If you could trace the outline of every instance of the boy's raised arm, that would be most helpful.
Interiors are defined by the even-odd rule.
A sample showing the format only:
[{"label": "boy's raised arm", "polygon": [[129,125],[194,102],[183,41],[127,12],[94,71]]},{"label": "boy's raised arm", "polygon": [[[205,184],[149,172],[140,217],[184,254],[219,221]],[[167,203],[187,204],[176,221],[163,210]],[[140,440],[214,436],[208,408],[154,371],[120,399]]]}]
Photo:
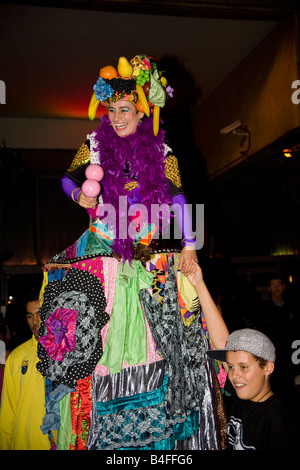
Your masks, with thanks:
[{"label": "boy's raised arm", "polygon": [[210,338],[215,349],[224,349],[226,341],[229,335],[229,332],[223,318],[210,294],[204,281],[202,271],[199,265],[195,262],[193,262],[193,270],[187,277],[189,281],[194,287],[197,293],[200,302]]}]

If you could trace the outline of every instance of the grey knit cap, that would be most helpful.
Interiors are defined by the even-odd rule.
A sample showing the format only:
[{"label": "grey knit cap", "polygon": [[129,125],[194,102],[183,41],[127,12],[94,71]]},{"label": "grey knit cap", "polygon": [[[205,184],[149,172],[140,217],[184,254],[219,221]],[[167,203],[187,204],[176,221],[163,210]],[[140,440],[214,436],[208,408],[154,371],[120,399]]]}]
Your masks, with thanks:
[{"label": "grey knit cap", "polygon": [[223,362],[226,362],[226,351],[245,351],[256,356],[261,358],[267,361],[275,362],[276,357],[274,345],[268,337],[261,332],[256,330],[250,329],[241,329],[233,332],[228,338],[224,349],[216,349],[207,351],[208,356]]}]

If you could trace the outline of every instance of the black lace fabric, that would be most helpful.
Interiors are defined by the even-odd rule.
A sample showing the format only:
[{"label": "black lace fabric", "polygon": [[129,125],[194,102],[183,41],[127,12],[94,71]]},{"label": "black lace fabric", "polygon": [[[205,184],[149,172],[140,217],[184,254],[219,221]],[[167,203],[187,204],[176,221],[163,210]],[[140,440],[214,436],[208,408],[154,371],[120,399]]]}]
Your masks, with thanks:
[{"label": "black lace fabric", "polygon": [[[44,300],[41,312],[41,322],[39,330],[40,341],[44,337],[49,337],[49,343],[53,342],[57,343],[57,348],[64,340],[69,331],[58,340],[50,336],[48,321],[54,313],[61,310],[76,311],[78,315],[74,330],[75,340],[74,350],[68,350],[65,354],[63,360],[57,360],[49,356],[47,351],[41,342],[38,343],[38,356],[40,360],[37,365],[39,372],[53,382],[75,388],[78,380],[86,377],[93,372],[102,355],[102,340],[100,332],[109,319],[109,315],[105,312],[106,300],[103,288],[97,277],[86,271],[71,268],[62,281],[54,280],[46,286],[44,293]],[[62,328],[62,322],[58,319],[59,327]]]},{"label": "black lace fabric", "polygon": [[147,290],[142,290],[140,294],[142,304],[156,345],[162,356],[167,363],[167,371],[169,378],[169,382],[166,399],[167,412],[171,415],[182,415],[191,410],[199,410],[205,393],[206,377],[205,364],[206,360],[205,355],[205,345],[203,340],[200,314],[189,327],[185,326],[182,322],[177,290],[174,286],[176,286],[176,279],[173,259],[169,257],[169,267],[165,285],[164,300],[162,304],[152,297]]}]

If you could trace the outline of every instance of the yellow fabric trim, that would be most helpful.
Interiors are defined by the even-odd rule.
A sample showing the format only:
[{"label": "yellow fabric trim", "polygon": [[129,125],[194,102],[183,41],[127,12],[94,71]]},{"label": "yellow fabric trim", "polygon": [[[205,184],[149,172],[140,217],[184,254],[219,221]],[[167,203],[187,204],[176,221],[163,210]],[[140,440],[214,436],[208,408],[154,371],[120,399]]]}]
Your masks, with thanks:
[{"label": "yellow fabric trim", "polygon": [[67,170],[70,172],[75,170],[81,166],[89,162],[90,160],[90,151],[87,145],[84,142],[78,150],[73,160],[69,169]]},{"label": "yellow fabric trim", "polygon": [[137,187],[138,187],[138,182],[136,181],[132,181],[125,184],[125,189],[128,191],[130,191]]},{"label": "yellow fabric trim", "polygon": [[172,155],[169,155],[165,161],[165,175],[177,188],[181,188],[181,178],[179,170],[178,161],[176,157]]},{"label": "yellow fabric trim", "polygon": [[39,295],[40,306],[42,306],[44,298],[44,293],[45,289],[48,284],[48,275],[46,271],[44,271],[43,274],[43,280],[42,285],[40,290]]}]

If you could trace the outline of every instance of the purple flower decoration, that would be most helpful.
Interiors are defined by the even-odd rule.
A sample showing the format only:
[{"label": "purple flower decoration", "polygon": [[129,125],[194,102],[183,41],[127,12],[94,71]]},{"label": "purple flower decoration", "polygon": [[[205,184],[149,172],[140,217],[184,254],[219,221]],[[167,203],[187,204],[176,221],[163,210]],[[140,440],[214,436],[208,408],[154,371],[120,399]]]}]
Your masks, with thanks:
[{"label": "purple flower decoration", "polygon": [[58,361],[63,361],[65,354],[69,351],[74,351],[75,347],[76,326],[78,311],[64,308],[58,308],[50,315],[46,322],[47,328],[47,335],[43,336],[39,340],[51,358]]},{"label": "purple flower decoration", "polygon": [[165,89],[166,92],[168,96],[170,96],[172,99],[174,90],[171,86],[168,85]]}]

